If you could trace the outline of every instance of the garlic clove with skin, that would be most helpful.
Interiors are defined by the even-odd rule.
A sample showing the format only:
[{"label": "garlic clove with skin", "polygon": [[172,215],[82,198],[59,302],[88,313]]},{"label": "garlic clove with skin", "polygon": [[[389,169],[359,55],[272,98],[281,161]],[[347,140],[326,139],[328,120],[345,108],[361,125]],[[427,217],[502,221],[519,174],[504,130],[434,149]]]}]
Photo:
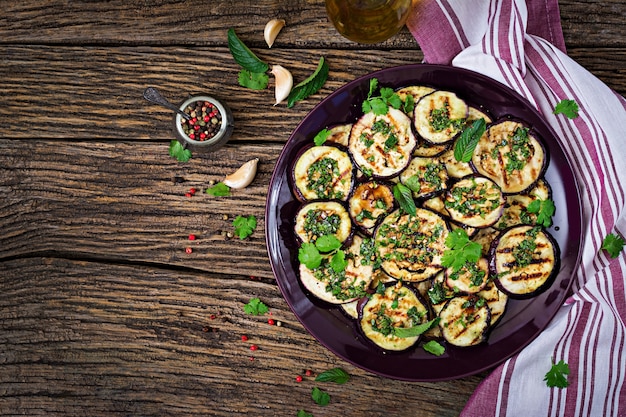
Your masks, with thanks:
[{"label": "garlic clove with skin", "polygon": [[279,65],[273,65],[271,72],[275,78],[275,97],[276,101],[274,105],[278,104],[288,97],[293,87],[293,79],[292,75],[290,71]]},{"label": "garlic clove with skin", "polygon": [[236,189],[241,189],[247,187],[253,180],[256,174],[257,170],[257,166],[259,159],[255,158],[245,163],[237,170],[233,173],[229,175],[224,178],[223,183],[231,188]]},{"label": "garlic clove with skin", "polygon": [[271,19],[266,25],[264,31],[264,38],[269,48],[271,48],[280,30],[284,27],[286,23],[284,19]]}]

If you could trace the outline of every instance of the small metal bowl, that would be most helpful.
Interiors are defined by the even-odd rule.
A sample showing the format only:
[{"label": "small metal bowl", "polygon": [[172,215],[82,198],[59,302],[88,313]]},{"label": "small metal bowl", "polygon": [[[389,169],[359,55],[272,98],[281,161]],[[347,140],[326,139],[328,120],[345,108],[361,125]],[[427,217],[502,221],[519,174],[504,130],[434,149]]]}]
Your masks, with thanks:
[{"label": "small metal bowl", "polygon": [[[202,118],[195,124],[195,128],[178,113],[174,116],[174,128],[177,139],[184,147],[192,150],[203,151],[216,150],[225,144],[229,139],[232,133],[234,126],[232,113],[228,106],[216,98],[206,95],[199,95],[190,97],[181,103],[179,107],[182,111],[188,114],[197,107],[194,103],[201,103],[200,107],[207,107],[206,102],[213,106],[217,111],[219,122],[219,126],[216,131],[208,131],[206,127],[211,121],[206,122]],[[200,126],[203,122],[206,126]]]}]

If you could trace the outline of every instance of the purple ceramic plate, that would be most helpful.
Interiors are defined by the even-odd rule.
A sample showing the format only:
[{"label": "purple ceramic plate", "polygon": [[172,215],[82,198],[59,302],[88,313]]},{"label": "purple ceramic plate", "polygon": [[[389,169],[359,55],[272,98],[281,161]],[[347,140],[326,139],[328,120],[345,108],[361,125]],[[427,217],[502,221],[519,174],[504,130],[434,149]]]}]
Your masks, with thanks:
[{"label": "purple ceramic plate", "polygon": [[[328,96],[307,115],[291,135],[278,160],[270,184],[266,206],[266,237],[269,256],[275,277],[285,299],[304,327],[322,344],[341,358],[361,368],[382,376],[409,381],[434,381],[460,378],[492,368],[518,352],[535,338],[546,327],[566,298],[580,256],[582,219],[577,185],[570,166],[555,134],[539,113],[520,95],[494,80],[470,71],[446,66],[417,64],[386,69],[372,73],[347,84]],[[491,331],[486,343],[474,347],[462,348],[445,345],[445,353],[438,357],[424,351],[420,345],[400,353],[383,352],[360,334],[355,320],[348,318],[339,307],[329,305],[310,296],[300,283],[298,277],[297,245],[293,231],[295,212],[298,205],[290,189],[289,171],[296,155],[322,129],[336,124],[353,122],[362,114],[361,103],[367,97],[370,78],[378,78],[380,86],[399,88],[411,85],[426,85],[455,92],[473,106],[486,110],[495,119],[506,115],[524,120],[540,135],[549,151],[550,163],[545,176],[552,188],[556,212],[550,232],[558,242],[561,252],[560,271],[550,288],[536,297],[526,300],[510,300],[506,312],[500,321]]]}]

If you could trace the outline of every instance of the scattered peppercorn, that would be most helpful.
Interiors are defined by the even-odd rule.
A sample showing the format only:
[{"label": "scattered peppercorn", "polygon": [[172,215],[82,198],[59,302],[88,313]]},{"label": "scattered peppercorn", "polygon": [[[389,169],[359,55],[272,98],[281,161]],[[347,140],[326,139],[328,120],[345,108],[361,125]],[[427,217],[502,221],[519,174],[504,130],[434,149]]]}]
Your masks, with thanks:
[{"label": "scattered peppercorn", "polygon": [[305,371],[305,375],[308,377],[312,376],[313,374],[312,370],[308,369]]},{"label": "scattered peppercorn", "polygon": [[246,341],[248,340],[248,336],[246,335],[242,335],[241,338],[242,341]]},{"label": "scattered peppercorn", "polygon": [[296,379],[296,382],[302,382],[303,378],[302,376],[298,375],[297,375],[295,379]]},{"label": "scattered peppercorn", "polygon": [[256,345],[251,345],[250,348],[251,351],[255,351],[258,350],[258,346]]},{"label": "scattered peppercorn", "polygon": [[194,250],[190,247],[186,247],[185,250],[185,251],[187,254],[191,254],[193,251]]},{"label": "scattered peppercorn", "polygon": [[271,325],[275,325],[275,321],[272,319],[268,319],[268,324]]},{"label": "scattered peppercorn", "polygon": [[189,234],[188,239],[192,241],[196,240],[196,236],[193,234]]}]

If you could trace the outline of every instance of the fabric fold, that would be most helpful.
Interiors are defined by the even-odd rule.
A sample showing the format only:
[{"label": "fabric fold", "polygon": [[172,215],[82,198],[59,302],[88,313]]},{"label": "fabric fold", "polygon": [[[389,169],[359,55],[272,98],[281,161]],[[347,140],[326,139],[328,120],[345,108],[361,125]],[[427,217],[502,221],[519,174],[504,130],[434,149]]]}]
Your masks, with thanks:
[{"label": "fabric fold", "polygon": [[[624,250],[617,259],[611,259],[601,248],[603,239],[611,232],[624,236],[626,229],[626,148],[623,144],[623,127],[626,123],[626,101],[566,55],[557,0],[420,0],[407,24],[424,53],[425,61],[465,68],[487,75],[517,91],[539,110],[556,133],[579,183],[584,226],[582,257],[572,285],[573,294],[542,333],[517,355],[497,367],[478,387],[461,416],[624,416],[626,405],[626,354],[626,295],[625,291],[626,257]],[[552,362],[567,362],[571,370],[568,388],[548,388],[543,379]],[[576,100],[580,108],[578,117],[569,119],[563,115],[554,115],[553,111],[560,100]]]}]

